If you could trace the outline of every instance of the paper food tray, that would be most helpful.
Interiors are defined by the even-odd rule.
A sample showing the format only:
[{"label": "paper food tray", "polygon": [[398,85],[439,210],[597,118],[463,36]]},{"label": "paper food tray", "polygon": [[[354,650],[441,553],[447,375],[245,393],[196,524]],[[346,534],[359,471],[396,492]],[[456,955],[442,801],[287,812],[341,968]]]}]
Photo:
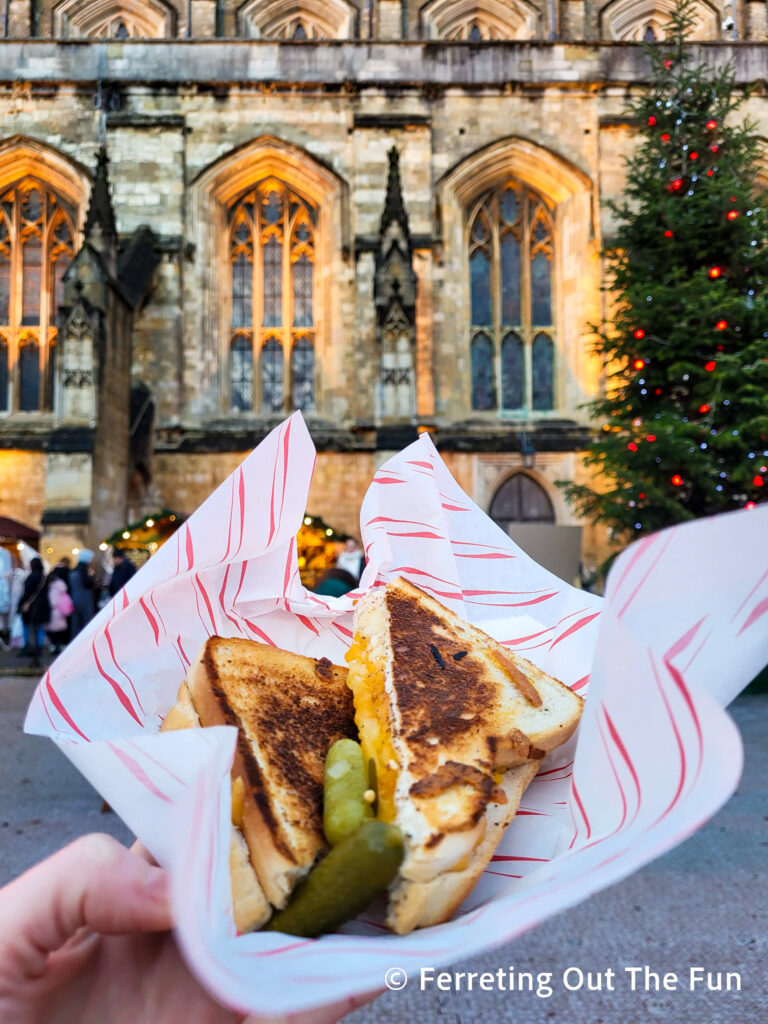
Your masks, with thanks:
[{"label": "paper food tray", "polygon": [[[768,506],[686,524],[646,538],[623,552],[611,572],[605,600],[571,587],[528,558],[459,488],[426,435],[380,468],[361,508],[361,531],[368,563],[358,591],[334,600],[306,591],[300,581],[294,538],[306,510],[315,454],[304,420],[296,413],[271,433],[75,640],[41,680],[29,709],[25,729],[52,738],[170,873],[180,945],[198,977],[220,1001],[244,1013],[287,1014],[381,988],[386,969],[445,965],[493,947],[615,882],[681,841],[713,814],[734,791],[743,764],[740,736],[723,708],[768,661]],[[232,920],[229,877],[230,781],[235,729],[221,728],[158,734],[190,663],[208,636],[245,637],[344,664],[355,597],[397,575],[403,575],[588,698],[577,736],[546,759],[481,881],[451,922],[401,937],[388,933],[372,913],[317,941],[266,933],[238,936]]]}]

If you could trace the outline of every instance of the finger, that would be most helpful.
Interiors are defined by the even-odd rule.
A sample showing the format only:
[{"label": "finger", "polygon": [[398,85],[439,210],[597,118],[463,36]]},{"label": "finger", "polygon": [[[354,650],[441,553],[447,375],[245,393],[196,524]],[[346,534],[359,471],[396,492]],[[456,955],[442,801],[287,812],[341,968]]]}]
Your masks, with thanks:
[{"label": "finger", "polygon": [[0,918],[3,922],[2,952],[26,978],[38,977],[45,971],[48,955],[62,946],[84,926],[104,935],[167,930],[172,926],[166,873],[131,853],[108,835],[94,834],[81,838],[30,870],[0,892]]},{"label": "finger", "polygon": [[140,840],[136,840],[130,848],[131,852],[145,860],[149,864],[157,866],[158,862]]}]

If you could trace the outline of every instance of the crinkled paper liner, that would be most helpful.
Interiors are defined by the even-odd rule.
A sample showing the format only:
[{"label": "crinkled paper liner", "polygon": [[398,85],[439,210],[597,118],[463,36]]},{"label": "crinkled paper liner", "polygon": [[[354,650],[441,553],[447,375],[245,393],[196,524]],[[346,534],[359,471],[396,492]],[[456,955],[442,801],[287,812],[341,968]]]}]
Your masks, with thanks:
[{"label": "crinkled paper liner", "polygon": [[[53,739],[171,874],[180,945],[199,979],[222,1002],[241,1011],[267,1015],[295,1012],[380,988],[388,967],[442,966],[496,946],[619,880],[686,838],[716,811],[734,791],[743,764],[740,736],[723,708],[768,661],[768,506],[702,520],[654,534],[625,550],[610,574],[605,600],[571,587],[528,558],[459,488],[426,435],[378,469],[361,508],[361,532],[368,562],[359,590],[339,599],[319,597],[301,586],[294,538],[307,506],[315,453],[304,420],[296,413],[271,433],[76,639],[42,679],[30,704],[25,729]],[[236,731],[225,728],[158,734],[191,661],[208,636],[245,637],[344,664],[355,598],[400,574],[588,698],[578,736],[547,758],[478,885],[451,922],[401,937],[390,934],[372,910],[337,934],[309,941],[270,932],[237,936],[232,917],[228,866],[231,763]]]}]

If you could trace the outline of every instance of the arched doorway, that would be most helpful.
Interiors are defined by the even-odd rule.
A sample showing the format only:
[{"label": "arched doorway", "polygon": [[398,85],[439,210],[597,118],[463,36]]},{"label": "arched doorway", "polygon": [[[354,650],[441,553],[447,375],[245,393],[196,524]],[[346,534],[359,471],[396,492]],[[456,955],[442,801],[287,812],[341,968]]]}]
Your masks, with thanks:
[{"label": "arched doorway", "polygon": [[581,525],[557,525],[554,506],[547,490],[532,476],[522,470],[507,478],[498,488],[491,501],[489,515],[498,525],[527,555],[561,579],[571,583],[578,576],[581,551]]},{"label": "arched doorway", "polygon": [[509,525],[517,523],[555,523],[555,515],[552,503],[544,488],[525,472],[518,472],[507,479],[496,492],[491,502],[489,515],[505,532],[509,532]]}]

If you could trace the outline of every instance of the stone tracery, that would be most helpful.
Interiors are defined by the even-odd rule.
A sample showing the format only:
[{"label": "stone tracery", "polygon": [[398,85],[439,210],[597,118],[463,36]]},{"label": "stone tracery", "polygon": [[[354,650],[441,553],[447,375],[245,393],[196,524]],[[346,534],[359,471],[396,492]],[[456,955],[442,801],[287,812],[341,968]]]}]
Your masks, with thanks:
[{"label": "stone tracery", "polygon": [[63,0],[53,9],[54,35],[58,37],[122,38],[167,38],[175,35],[175,11],[163,0]]}]

